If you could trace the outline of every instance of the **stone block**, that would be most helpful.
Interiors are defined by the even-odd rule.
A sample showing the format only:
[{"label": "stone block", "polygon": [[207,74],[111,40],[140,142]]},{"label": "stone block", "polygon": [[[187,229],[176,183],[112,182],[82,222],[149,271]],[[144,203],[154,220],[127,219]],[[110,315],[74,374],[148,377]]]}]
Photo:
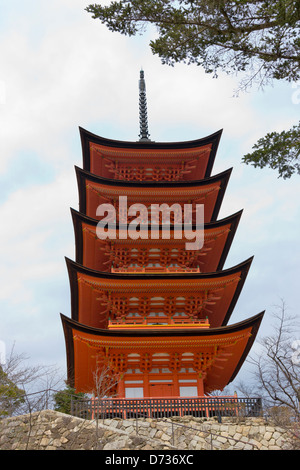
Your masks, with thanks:
[{"label": "stone block", "polygon": [[253,447],[249,444],[245,444],[244,449],[245,450],[253,450]]},{"label": "stone block", "polygon": [[272,432],[268,431],[266,431],[264,435],[264,440],[268,441],[270,440],[272,436]]}]

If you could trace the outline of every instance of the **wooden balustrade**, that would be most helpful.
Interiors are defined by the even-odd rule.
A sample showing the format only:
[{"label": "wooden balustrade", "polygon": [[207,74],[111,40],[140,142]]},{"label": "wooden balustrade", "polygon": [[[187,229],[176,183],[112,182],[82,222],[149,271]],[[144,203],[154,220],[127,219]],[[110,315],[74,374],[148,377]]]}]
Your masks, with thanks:
[{"label": "wooden balustrade", "polygon": [[158,418],[190,415],[196,417],[223,417],[227,416],[256,417],[261,416],[262,410],[262,405],[261,398],[241,398],[234,396],[228,396],[216,397],[205,396],[203,397],[185,397],[143,398],[138,399],[128,398],[119,399],[114,398],[73,400],[71,406],[71,414],[88,419],[93,419],[97,417],[100,419],[111,418],[120,418],[127,419],[139,417],[148,418]]}]

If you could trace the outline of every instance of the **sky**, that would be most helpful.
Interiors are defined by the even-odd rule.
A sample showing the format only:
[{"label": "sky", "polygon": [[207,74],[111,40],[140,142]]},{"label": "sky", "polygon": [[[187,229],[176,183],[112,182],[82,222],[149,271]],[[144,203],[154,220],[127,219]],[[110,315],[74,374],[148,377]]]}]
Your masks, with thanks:
[{"label": "sky", "polygon": [[[300,209],[299,175],[287,180],[279,179],[275,170],[256,169],[241,162],[242,156],[250,151],[257,140],[268,132],[286,130],[299,121],[300,101],[300,83],[277,82],[263,90],[253,89],[235,96],[240,77],[221,74],[215,79],[198,67],[181,64],[171,67],[162,64],[159,58],[152,55],[148,44],[155,31],[149,30],[142,36],[130,38],[111,32],[84,10],[89,2],[85,0],[17,0],[12,2],[0,1],[0,262],[0,349],[27,355],[31,364],[56,365],[66,379],[66,356],[60,313],[70,317],[70,290],[65,258],[75,259],[75,244],[70,208],[78,209],[78,193],[74,165],[82,167],[82,159],[79,126],[98,135],[116,140],[137,141],[139,132],[138,109],[138,82],[140,68],[145,71],[150,139],[157,141],[183,141],[197,139],[223,129],[222,135],[212,175],[233,167],[219,217],[223,218],[243,209],[243,214],[225,265],[227,269],[254,256],[248,276],[231,318],[230,324],[244,320],[266,310],[259,337],[270,334],[274,308],[284,299],[291,314],[298,315]],[[240,373],[247,376],[246,364]]]}]

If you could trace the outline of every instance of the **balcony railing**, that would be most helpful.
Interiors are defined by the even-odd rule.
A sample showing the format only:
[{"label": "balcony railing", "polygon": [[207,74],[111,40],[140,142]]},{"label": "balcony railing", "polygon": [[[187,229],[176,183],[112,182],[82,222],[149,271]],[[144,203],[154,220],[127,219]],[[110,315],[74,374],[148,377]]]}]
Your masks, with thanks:
[{"label": "balcony railing", "polygon": [[262,409],[262,403],[260,398],[239,398],[234,396],[212,397],[204,396],[206,397],[184,398],[143,398],[139,399],[125,398],[123,399],[115,398],[72,400],[71,414],[87,419],[94,419],[119,418],[126,419],[142,417],[143,418],[165,418],[175,416],[183,416],[190,415],[196,417],[211,417],[216,416],[219,418],[227,416],[237,417],[239,416],[256,417],[261,415]]},{"label": "balcony railing", "polygon": [[130,318],[118,320],[110,320],[109,318],[108,328],[125,328],[129,329],[137,327],[150,328],[157,329],[158,327],[161,329],[184,328],[185,327],[201,329],[206,329],[210,327],[208,319],[197,319],[197,320],[189,318],[185,319],[178,317],[177,319],[173,317],[169,318],[159,317],[148,317],[142,318],[134,317],[130,317]]},{"label": "balcony railing", "polygon": [[126,267],[128,268],[120,267],[114,267],[113,269],[112,267],[112,272],[117,273],[121,272],[124,273],[158,273],[200,273],[200,268],[198,267],[194,268],[186,267]]}]

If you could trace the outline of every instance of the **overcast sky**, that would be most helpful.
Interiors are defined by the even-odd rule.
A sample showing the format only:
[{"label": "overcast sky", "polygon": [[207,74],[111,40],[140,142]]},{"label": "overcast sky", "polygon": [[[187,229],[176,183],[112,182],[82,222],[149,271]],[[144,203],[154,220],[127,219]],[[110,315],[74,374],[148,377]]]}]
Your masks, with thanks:
[{"label": "overcast sky", "polygon": [[107,138],[133,141],[138,140],[138,83],[140,67],[145,71],[150,135],[154,141],[181,141],[202,138],[223,128],[223,133],[212,174],[233,167],[219,219],[240,210],[244,211],[225,266],[229,268],[255,255],[252,265],[230,323],[237,323],[266,309],[260,336],[269,333],[273,306],[284,298],[292,314],[298,314],[299,270],[299,231],[300,225],[299,202],[299,176],[286,180],[278,179],[276,171],[255,169],[241,163],[242,156],[250,151],[255,141],[270,131],[287,129],[299,121],[300,101],[300,85],[278,82],[262,91],[254,88],[250,92],[234,96],[240,78],[221,75],[216,79],[204,73],[199,67],[182,65],[170,67],[161,64],[159,58],[152,55],[148,46],[151,32],[136,38],[127,38],[109,30],[83,10],[89,2],[82,0],[18,0],[11,2],[1,0],[0,5],[0,160],[0,256],[1,264],[0,281],[0,338],[8,352],[14,343],[16,351],[28,355],[33,363],[56,364],[64,371],[66,366],[65,347],[59,312],[70,317],[70,291],[64,256],[74,259],[74,237],[70,208],[78,209],[78,196],[74,165],[83,166],[78,126]]}]

